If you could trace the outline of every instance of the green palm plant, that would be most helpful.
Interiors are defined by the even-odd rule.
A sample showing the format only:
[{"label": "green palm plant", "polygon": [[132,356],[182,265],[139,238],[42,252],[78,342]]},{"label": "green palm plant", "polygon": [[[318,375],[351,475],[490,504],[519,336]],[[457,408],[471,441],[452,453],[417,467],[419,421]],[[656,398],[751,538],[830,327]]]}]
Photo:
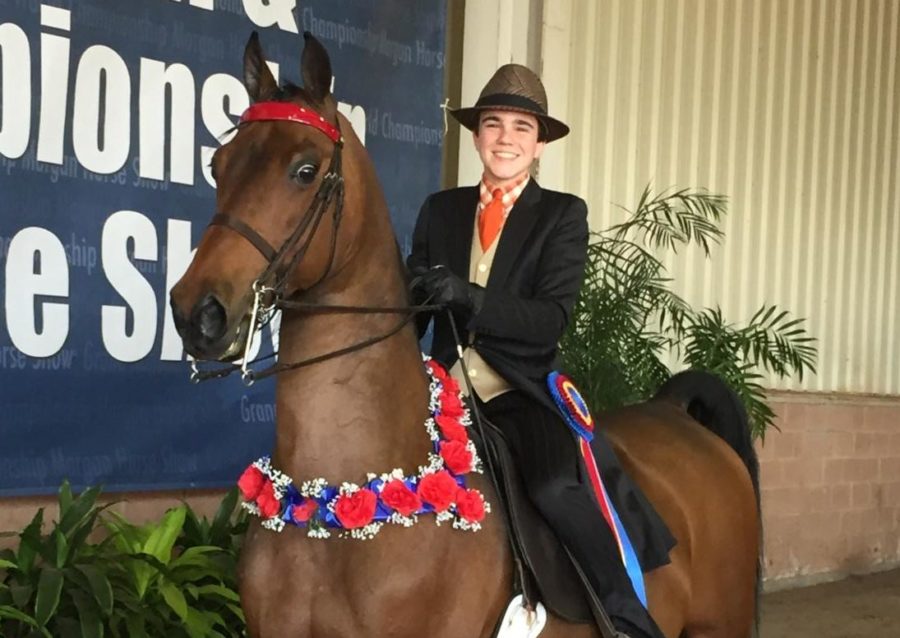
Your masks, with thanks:
[{"label": "green palm plant", "polygon": [[594,409],[605,410],[645,400],[672,374],[663,360],[673,351],[685,368],[703,369],[721,376],[745,402],[755,436],[764,437],[767,428],[774,424],[774,414],[766,402],[762,372],[783,378],[815,371],[816,354],[815,339],[806,332],[803,319],[792,318],[788,312],[764,303],[745,326],[727,322],[719,308],[695,310],[669,288],[671,280],[658,253],[695,244],[709,257],[711,247],[724,238],[718,224],[726,213],[727,198],[701,190],[682,190],[653,194],[648,186],[625,221],[593,235],[588,249],[585,282],[575,306],[569,328],[560,343],[564,365]]}]

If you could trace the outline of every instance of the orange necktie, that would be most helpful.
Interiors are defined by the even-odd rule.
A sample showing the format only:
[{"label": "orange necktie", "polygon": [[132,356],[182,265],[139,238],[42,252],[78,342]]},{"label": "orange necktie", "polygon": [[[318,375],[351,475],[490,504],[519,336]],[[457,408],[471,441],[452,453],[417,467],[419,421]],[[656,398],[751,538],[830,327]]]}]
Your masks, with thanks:
[{"label": "orange necktie", "polygon": [[502,189],[495,189],[492,194],[493,197],[491,201],[481,212],[479,220],[479,235],[481,246],[483,251],[487,251],[492,244],[499,232],[504,220],[503,193]]}]

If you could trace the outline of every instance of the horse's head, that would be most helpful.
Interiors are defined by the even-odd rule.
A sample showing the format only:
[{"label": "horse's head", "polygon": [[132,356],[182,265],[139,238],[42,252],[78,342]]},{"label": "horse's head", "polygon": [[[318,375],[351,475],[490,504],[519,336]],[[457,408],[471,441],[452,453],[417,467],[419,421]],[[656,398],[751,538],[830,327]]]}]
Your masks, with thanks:
[{"label": "horse's head", "polygon": [[344,197],[341,156],[343,144],[335,101],[330,92],[332,76],[329,58],[323,46],[307,33],[301,64],[303,89],[288,84],[280,89],[266,64],[256,33],[252,35],[244,52],[244,82],[252,103],[242,117],[233,138],[215,152],[211,169],[217,183],[217,210],[186,273],[171,291],[171,308],[186,350],[196,358],[230,360],[241,355],[248,336],[254,286],[273,288],[286,297],[316,285],[328,276],[336,261],[336,236]]}]

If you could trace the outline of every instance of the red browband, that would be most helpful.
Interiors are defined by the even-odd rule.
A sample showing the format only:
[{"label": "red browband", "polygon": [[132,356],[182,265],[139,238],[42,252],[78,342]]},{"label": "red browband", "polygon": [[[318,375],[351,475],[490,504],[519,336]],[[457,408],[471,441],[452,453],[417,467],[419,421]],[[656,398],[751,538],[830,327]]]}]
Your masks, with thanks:
[{"label": "red browband", "polygon": [[240,119],[240,124],[256,121],[292,121],[311,126],[321,131],[336,144],[341,143],[341,132],[317,113],[293,103],[268,101],[253,104],[244,111]]}]

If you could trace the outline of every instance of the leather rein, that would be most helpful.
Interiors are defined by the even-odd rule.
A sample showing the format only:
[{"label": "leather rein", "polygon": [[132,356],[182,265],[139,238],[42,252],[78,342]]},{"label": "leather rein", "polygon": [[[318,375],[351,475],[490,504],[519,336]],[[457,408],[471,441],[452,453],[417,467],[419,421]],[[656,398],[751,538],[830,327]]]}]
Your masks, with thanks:
[{"label": "leather rein", "polygon": [[[342,218],[344,195],[344,180],[342,174],[342,152],[344,141],[337,120],[334,126],[316,112],[293,103],[269,101],[253,104],[242,114],[238,127],[256,121],[289,121],[312,127],[326,135],[334,143],[334,151],[328,168],[312,201],[296,227],[277,250],[259,232],[241,220],[224,213],[217,213],[210,222],[209,226],[223,226],[237,233],[257,249],[267,262],[267,266],[251,285],[254,296],[244,354],[241,363],[201,371],[196,360],[191,361],[191,381],[195,383],[211,379],[223,378],[239,370],[244,384],[250,386],[257,380],[286,371],[308,366],[366,348],[399,333],[417,313],[436,311],[441,306],[423,305],[389,307],[316,304],[284,298],[284,290],[289,276],[306,254],[328,210],[332,209],[332,229],[328,262],[322,274],[307,290],[321,283],[331,270],[335,258],[338,232]],[[292,363],[275,363],[261,370],[250,368],[252,364],[275,357],[277,352],[248,362],[253,338],[271,319],[276,310],[291,310],[312,313],[397,314],[406,316],[387,332],[361,340],[346,347]],[[299,242],[308,231],[306,240]]]}]

